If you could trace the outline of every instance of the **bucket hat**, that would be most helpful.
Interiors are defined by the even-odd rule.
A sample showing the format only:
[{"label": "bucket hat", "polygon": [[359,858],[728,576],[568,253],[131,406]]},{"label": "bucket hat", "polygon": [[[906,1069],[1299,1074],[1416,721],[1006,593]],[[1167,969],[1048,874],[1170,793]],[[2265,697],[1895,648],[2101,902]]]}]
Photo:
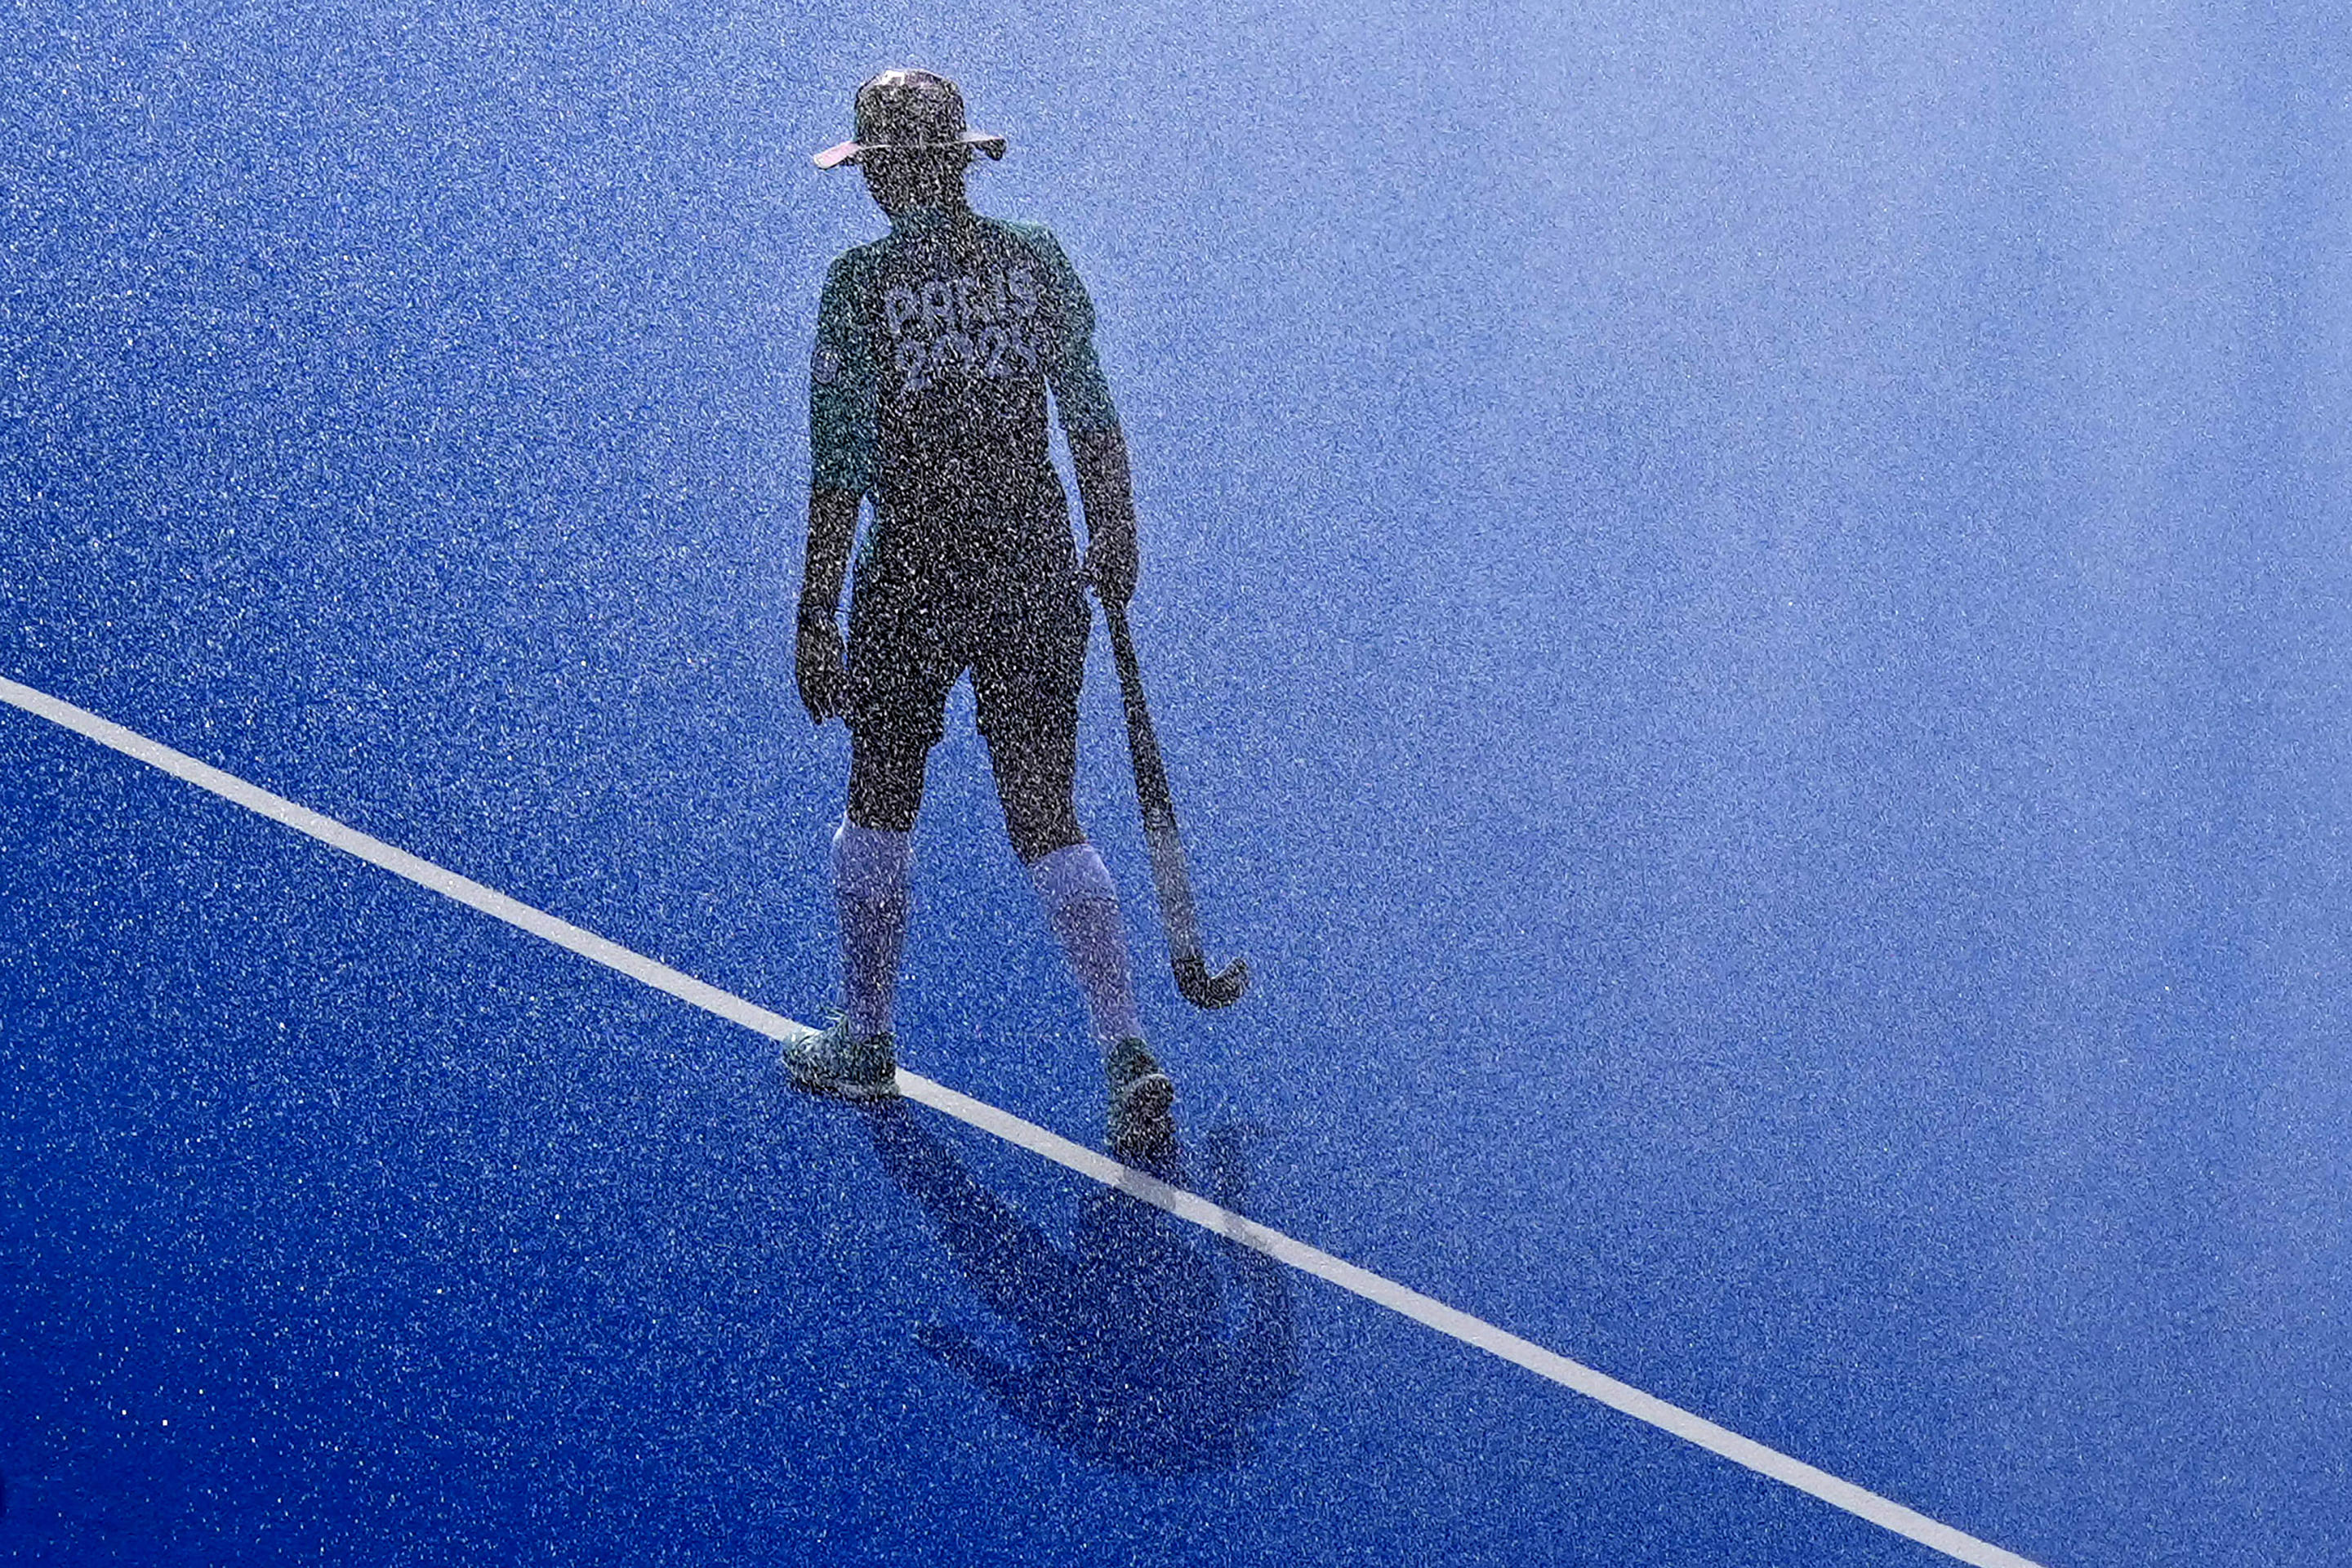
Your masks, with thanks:
[{"label": "bucket hat", "polygon": [[814,163],[823,170],[857,162],[868,151],[944,151],[962,147],[975,148],[992,159],[1003,158],[1006,139],[969,129],[961,93],[950,79],[925,69],[895,68],[878,74],[859,86],[855,101],[855,137],[814,154]]}]

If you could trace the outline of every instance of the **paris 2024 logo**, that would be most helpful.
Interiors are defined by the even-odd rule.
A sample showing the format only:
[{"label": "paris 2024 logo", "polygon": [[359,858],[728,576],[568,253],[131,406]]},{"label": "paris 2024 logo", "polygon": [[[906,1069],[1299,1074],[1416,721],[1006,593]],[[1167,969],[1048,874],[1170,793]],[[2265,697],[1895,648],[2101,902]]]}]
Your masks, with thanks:
[{"label": "paris 2024 logo", "polygon": [[1037,374],[1043,354],[1036,330],[1040,296],[1034,270],[1024,266],[982,278],[965,275],[927,280],[918,287],[891,287],[882,300],[885,322],[893,345],[892,361],[901,378],[899,395],[915,395],[950,377],[967,376],[1005,379]]}]

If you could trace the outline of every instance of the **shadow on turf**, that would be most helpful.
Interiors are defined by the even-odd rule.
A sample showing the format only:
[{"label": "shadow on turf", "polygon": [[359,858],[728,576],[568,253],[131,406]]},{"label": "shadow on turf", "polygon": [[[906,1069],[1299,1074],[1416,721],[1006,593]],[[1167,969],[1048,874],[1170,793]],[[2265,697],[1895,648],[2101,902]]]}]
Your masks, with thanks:
[{"label": "shadow on turf", "polygon": [[[1185,1223],[1108,1187],[1086,1194],[1072,1246],[1064,1250],[982,1185],[901,1101],[874,1110],[867,1124],[887,1172],[926,1210],[956,1264],[982,1302],[1018,1331],[1027,1348],[1026,1365],[1003,1362],[963,1329],[936,1322],[917,1330],[919,1343],[1027,1427],[1078,1457],[1128,1472],[1176,1476],[1234,1467],[1255,1450],[1254,1425],[1289,1394],[1297,1381],[1291,1305],[1284,1268],[1262,1255],[1221,1238],[1209,1243],[1225,1254],[1235,1302],[1229,1325],[1227,1281]],[[1245,1184],[1241,1131],[1220,1128],[1200,1141],[1202,1193],[1223,1205],[1238,1199]],[[1186,1152],[1173,1145],[1139,1165],[1163,1180],[1186,1185]]]}]

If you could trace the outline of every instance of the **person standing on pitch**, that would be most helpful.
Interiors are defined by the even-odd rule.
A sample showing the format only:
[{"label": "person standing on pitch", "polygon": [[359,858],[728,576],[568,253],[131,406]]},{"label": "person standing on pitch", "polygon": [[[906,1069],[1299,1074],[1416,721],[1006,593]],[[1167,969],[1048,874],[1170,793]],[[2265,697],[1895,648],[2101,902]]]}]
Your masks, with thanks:
[{"label": "person standing on pitch", "polygon": [[[1106,1064],[1108,1142],[1114,1152],[1142,1152],[1172,1140],[1172,1086],[1142,1039],[1117,890],[1074,811],[1077,703],[1092,617],[1085,587],[1123,608],[1137,584],[1138,542],[1124,437],[1092,343],[1093,310],[1084,288],[1049,230],[978,216],[968,205],[964,180],[975,150],[1001,159],[1005,141],[969,129],[957,86],[929,71],[894,68],[864,82],[855,97],[856,138],[814,155],[819,168],[857,164],[891,232],[835,259],[824,288],[811,377],[812,490],[796,645],[797,688],[814,722],[844,717],[853,738],[846,814],[833,840],[846,990],[841,1016],[787,1049],[784,1063],[799,1088],[862,1101],[896,1094],[893,995],[908,910],[911,834],[950,688],[969,670],[1008,835],[1082,988]],[[1088,542],[1082,567],[1074,546],[1066,498],[1048,455],[1048,391],[1072,453]],[[838,623],[839,599],[863,505],[874,503],[855,574],[845,647]]]}]

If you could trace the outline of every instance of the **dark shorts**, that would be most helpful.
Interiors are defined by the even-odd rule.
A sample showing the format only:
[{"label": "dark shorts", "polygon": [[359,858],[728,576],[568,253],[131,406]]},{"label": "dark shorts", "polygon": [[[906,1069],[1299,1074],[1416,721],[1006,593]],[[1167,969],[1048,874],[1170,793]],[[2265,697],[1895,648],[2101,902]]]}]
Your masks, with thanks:
[{"label": "dark shorts", "polygon": [[850,729],[859,741],[890,751],[924,751],[942,738],[947,698],[965,670],[971,671],[979,728],[993,748],[1068,748],[1074,740],[1092,612],[1073,570],[1050,566],[1032,576],[971,587],[895,580],[861,572],[852,597],[848,644]]}]

